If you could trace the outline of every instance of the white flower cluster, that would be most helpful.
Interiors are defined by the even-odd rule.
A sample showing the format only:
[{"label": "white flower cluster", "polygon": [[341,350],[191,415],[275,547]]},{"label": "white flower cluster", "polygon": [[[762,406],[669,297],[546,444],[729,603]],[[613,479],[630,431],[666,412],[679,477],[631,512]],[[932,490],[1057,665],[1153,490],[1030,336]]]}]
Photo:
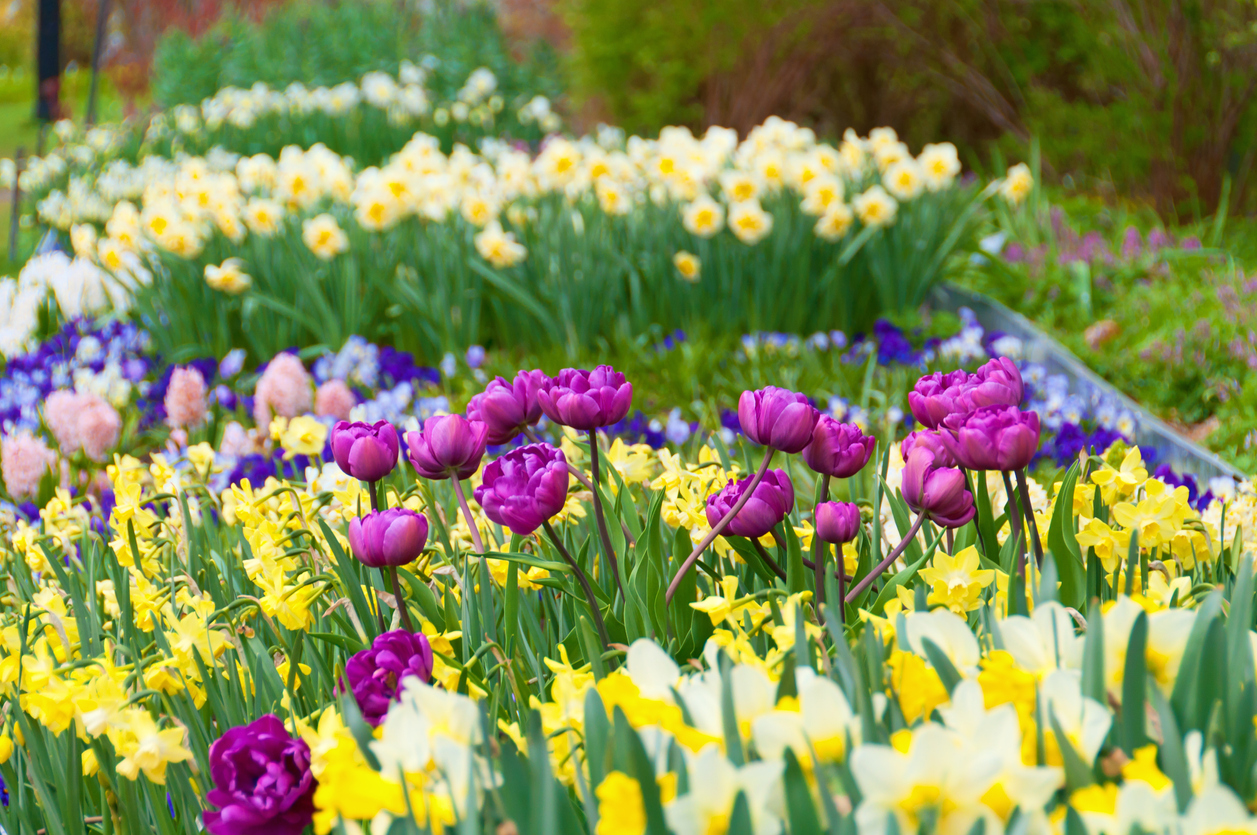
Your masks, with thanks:
[{"label": "white flower cluster", "polygon": [[0,353],[9,358],[23,353],[31,347],[39,322],[39,311],[50,297],[66,319],[95,315],[111,310],[126,310],[130,297],[116,280],[90,260],[82,258],[71,258],[60,251],[34,257],[24,266],[17,279],[0,278]]}]

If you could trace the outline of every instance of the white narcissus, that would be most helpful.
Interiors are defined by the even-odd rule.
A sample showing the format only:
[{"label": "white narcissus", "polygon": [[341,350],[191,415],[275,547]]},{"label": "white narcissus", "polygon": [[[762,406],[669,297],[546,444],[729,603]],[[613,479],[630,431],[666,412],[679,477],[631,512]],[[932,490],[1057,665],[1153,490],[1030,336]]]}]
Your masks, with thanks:
[{"label": "white narcissus", "polygon": [[782,830],[781,776],[785,766],[780,760],[753,762],[740,767],[734,766],[716,745],[708,745],[696,755],[687,753],[687,769],[689,780],[689,792],[673,800],[664,810],[668,828],[678,835],[703,835],[708,832],[726,832],[738,793],[745,793],[755,835],[774,835]]}]

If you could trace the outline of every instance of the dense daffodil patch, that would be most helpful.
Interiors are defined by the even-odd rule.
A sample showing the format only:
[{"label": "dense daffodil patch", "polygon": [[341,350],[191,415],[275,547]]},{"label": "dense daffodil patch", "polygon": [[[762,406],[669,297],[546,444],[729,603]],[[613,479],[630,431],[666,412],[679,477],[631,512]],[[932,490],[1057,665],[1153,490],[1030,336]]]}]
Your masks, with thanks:
[{"label": "dense daffodil patch", "polygon": [[[356,832],[934,832],[1207,833],[1253,829],[1255,735],[1251,495],[1196,511],[1186,489],[1149,475],[1138,447],[1083,452],[1057,482],[1039,484],[1024,471],[1040,444],[1037,415],[1019,410],[1025,387],[1014,363],[994,359],[976,371],[923,376],[908,400],[923,430],[881,448],[857,427],[820,414],[803,395],[772,387],[743,393],[736,415],[743,439],[730,449],[718,434],[682,453],[606,440],[601,430],[624,419],[635,397],[632,382],[608,366],[493,381],[463,415],[435,415],[407,433],[387,422],[322,424],[278,417],[271,433],[283,450],[311,459],[305,472],[221,486],[222,455],[206,444],[178,456],[114,457],[106,469],[112,508],[58,488],[34,521],[7,521],[0,622],[1,770],[9,795],[0,819],[7,832],[63,831]],[[557,447],[535,437],[542,416],[564,429]]]}]

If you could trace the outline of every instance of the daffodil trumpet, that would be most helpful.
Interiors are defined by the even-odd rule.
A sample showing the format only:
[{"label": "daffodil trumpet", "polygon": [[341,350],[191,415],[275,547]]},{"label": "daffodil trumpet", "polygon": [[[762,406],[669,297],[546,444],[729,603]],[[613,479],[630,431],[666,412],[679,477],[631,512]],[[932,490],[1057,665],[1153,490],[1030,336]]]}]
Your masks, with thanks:
[{"label": "daffodil trumpet", "polygon": [[666,590],[665,602],[670,604],[682,579],[692,568],[701,555],[715,540],[750,499],[756,487],[763,479],[769,468],[775,449],[767,445],[762,461],[751,482],[734,505],[703,538],[682,564]]},{"label": "daffodil trumpet", "polygon": [[844,599],[844,603],[851,603],[867,588],[891,565],[896,561],[908,545],[918,534],[926,518],[926,514],[923,510],[918,515],[907,533],[889,554],[880,562],[848,592]]},{"label": "daffodil trumpet", "polygon": [[600,608],[585,573],[580,566],[572,557],[553,528],[549,521],[544,521],[542,525],[548,536],[563,559],[571,567],[574,574],[583,591],[597,628],[604,650],[609,649],[611,644]]}]

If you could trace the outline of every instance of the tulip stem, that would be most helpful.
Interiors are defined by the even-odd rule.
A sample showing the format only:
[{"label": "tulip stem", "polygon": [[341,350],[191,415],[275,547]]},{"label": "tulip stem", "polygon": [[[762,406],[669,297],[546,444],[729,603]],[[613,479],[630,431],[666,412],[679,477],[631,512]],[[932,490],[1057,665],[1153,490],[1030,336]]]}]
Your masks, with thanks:
[{"label": "tulip stem", "polygon": [[414,631],[406,603],[400,588],[397,566],[389,566],[389,576],[397,609],[400,614],[402,624],[408,633]]},{"label": "tulip stem", "polygon": [[483,554],[485,550],[475,521],[470,509],[459,479],[455,473],[451,477],[456,495],[463,515],[469,528],[474,547],[478,553]]},{"label": "tulip stem", "polygon": [[[565,462],[569,471],[578,481],[584,488],[593,492],[593,487],[590,481],[581,470],[569,462]],[[531,427],[523,427],[522,432],[532,444],[538,444],[542,443]],[[625,522],[621,519],[621,526],[625,536],[626,540],[630,546],[636,546],[636,540]]]},{"label": "tulip stem", "polygon": [[545,520],[542,524],[552,542],[560,553],[565,562],[569,564],[582,588],[595,621],[596,627],[603,644],[604,650],[610,647],[610,642],[601,611],[588,580],[584,572],[571,556],[549,522]]},{"label": "tulip stem", "polygon": [[1022,537],[1022,520],[1018,501],[1008,473],[1002,472],[1002,477],[1005,488],[1007,503],[1007,514],[1010,526],[1010,533],[1016,539],[1018,551],[1017,573],[1024,577],[1025,573],[1027,552],[1025,548],[1026,544]]},{"label": "tulip stem", "polygon": [[761,559],[770,570],[784,581],[787,580],[787,575],[778,562],[769,555],[758,539],[752,538],[750,540]]},{"label": "tulip stem", "polygon": [[[830,482],[830,475],[826,472],[822,477],[819,499],[813,510],[813,530],[812,541],[815,594],[814,600],[818,623],[822,621],[820,614],[820,607],[825,601],[825,589],[824,562],[827,550],[820,540],[819,533],[816,528],[816,509],[820,504],[828,501]],[[845,566],[841,566],[839,572],[840,576],[845,572]]]},{"label": "tulip stem", "polygon": [[927,515],[921,511],[907,533],[894,549],[847,593],[844,599],[844,603],[851,603],[883,573],[887,568],[895,562],[910,542],[914,540],[921,528]]},{"label": "tulip stem", "polygon": [[735,504],[694,549],[681,566],[669,585],[665,597],[665,602],[670,604],[683,578],[692,568],[705,549],[713,542],[748,501],[767,471],[775,450],[771,447],[767,447],[761,464],[751,481]]},{"label": "tulip stem", "polygon": [[1030,531],[1029,537],[1034,547],[1037,565],[1042,567],[1043,555],[1042,545],[1039,535],[1037,525],[1030,499],[1026,470],[1023,468],[1017,472],[1018,487],[1022,506]]},{"label": "tulip stem", "polygon": [[594,510],[601,543],[609,561],[616,584],[621,596],[624,596],[616,555],[610,541],[598,487],[600,483],[599,468],[599,448],[595,429],[588,430],[593,482],[592,489]]},{"label": "tulip stem", "polygon": [[[845,627],[845,584],[846,580],[845,567],[845,556],[843,552],[841,544],[835,544],[835,557],[839,567],[836,573],[838,584],[838,605],[840,621]],[[824,544],[821,549],[825,549]]]}]

